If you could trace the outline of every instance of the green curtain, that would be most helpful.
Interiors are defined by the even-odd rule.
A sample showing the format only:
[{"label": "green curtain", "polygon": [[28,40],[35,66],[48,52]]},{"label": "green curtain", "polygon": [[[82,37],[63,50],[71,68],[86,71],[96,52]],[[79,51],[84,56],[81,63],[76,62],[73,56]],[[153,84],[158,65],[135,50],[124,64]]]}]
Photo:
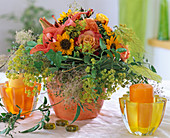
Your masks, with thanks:
[{"label": "green curtain", "polygon": [[[141,40],[143,48],[144,48],[145,38],[146,27],[147,13],[147,8],[148,0],[119,0],[119,23],[122,24],[126,24],[128,28],[132,28],[135,33],[136,33],[137,37]],[[131,54],[132,54],[136,51],[134,51],[132,49]],[[143,53],[140,54],[143,55]]]}]

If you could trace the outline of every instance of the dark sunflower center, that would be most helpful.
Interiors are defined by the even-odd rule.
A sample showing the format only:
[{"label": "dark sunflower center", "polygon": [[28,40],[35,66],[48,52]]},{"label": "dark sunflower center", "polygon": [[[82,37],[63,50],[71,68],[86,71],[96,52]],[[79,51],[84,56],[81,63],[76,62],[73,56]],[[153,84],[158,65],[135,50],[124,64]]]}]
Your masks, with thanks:
[{"label": "dark sunflower center", "polygon": [[71,44],[69,40],[67,39],[63,39],[60,43],[60,44],[62,48],[62,49],[66,50],[70,49]]},{"label": "dark sunflower center", "polygon": [[115,43],[112,43],[110,49],[114,48],[115,50],[116,48],[116,47]]}]

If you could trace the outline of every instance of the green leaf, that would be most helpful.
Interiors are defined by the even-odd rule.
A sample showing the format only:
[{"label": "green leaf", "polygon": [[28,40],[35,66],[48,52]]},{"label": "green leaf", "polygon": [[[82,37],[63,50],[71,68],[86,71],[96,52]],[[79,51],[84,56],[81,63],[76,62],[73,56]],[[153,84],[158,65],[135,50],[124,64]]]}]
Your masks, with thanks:
[{"label": "green leaf", "polygon": [[46,116],[49,116],[50,114],[50,110],[48,110],[46,114]]},{"label": "green leaf", "polygon": [[5,134],[8,128],[7,128],[2,131],[0,131],[0,134]]},{"label": "green leaf", "polygon": [[124,48],[119,48],[115,50],[117,51],[115,52],[121,52],[119,53],[125,52],[128,50]]},{"label": "green leaf", "polygon": [[4,107],[4,105],[0,103],[0,106],[3,107]]},{"label": "green leaf", "polygon": [[31,41],[27,42],[27,44],[29,47],[33,47],[37,45],[38,44],[34,41]]},{"label": "green leaf", "polygon": [[38,129],[40,125],[38,123],[37,125],[27,130],[19,132],[20,133],[27,133],[32,132]]},{"label": "green leaf", "polygon": [[49,116],[45,116],[45,121],[47,122],[51,121],[50,120]]},{"label": "green leaf", "polygon": [[79,103],[81,108],[83,112],[85,112],[82,104],[81,103],[80,101]]},{"label": "green leaf", "polygon": [[116,61],[119,61],[120,57],[120,54],[115,51],[115,49],[111,49],[111,50],[115,56],[116,57]]},{"label": "green leaf", "polygon": [[41,127],[37,130],[40,130],[44,127],[45,123],[43,120],[41,123]]},{"label": "green leaf", "polygon": [[149,69],[143,66],[139,66],[135,65],[131,66],[133,65],[130,65],[130,69],[135,73],[138,75],[141,75],[147,78],[155,81],[160,82],[162,81],[162,78],[158,75]]},{"label": "green leaf", "polygon": [[58,70],[61,66],[61,62],[66,59],[62,57],[62,53],[63,52],[59,51],[55,53],[51,48],[46,54],[47,58],[53,62],[58,68]]},{"label": "green leaf", "polygon": [[9,133],[13,128],[8,127],[6,132],[5,135],[8,135]]},{"label": "green leaf", "polygon": [[88,78],[90,78],[92,76],[88,74],[89,75],[86,75],[81,78],[82,80]]},{"label": "green leaf", "polygon": [[104,51],[105,48],[106,50],[106,46],[101,38],[100,39],[100,48]]},{"label": "green leaf", "polygon": [[115,53],[116,60],[119,61],[120,57],[120,54],[119,53]]},{"label": "green leaf", "polygon": [[153,65],[151,65],[151,70],[156,73],[157,73],[157,72]]},{"label": "green leaf", "polygon": [[50,67],[52,68],[48,68],[50,69],[52,73],[55,73],[58,69],[54,67]]},{"label": "green leaf", "polygon": [[85,56],[84,57],[84,62],[88,64],[90,64],[90,57],[91,56],[87,55]]},{"label": "green leaf", "polygon": [[76,114],[72,122],[71,123],[71,124],[75,122],[79,116],[80,115],[80,111],[81,109],[79,105],[77,103],[77,109]]},{"label": "green leaf", "polygon": [[19,108],[19,113],[17,114],[16,119],[20,119],[20,116],[22,112],[22,109],[17,105],[15,106]]},{"label": "green leaf", "polygon": [[1,113],[2,116],[5,116],[7,114],[5,113]]},{"label": "green leaf", "polygon": [[92,70],[92,72],[91,73],[93,78],[95,78],[97,73],[97,71],[96,70]]},{"label": "green leaf", "polygon": [[44,97],[44,102],[43,103],[44,105],[47,104],[47,99],[48,98]]},{"label": "green leaf", "polygon": [[111,50],[105,50],[108,55],[109,53],[109,55],[113,60],[113,54],[109,51]]},{"label": "green leaf", "polygon": [[36,60],[34,63],[34,67],[35,67],[39,70],[37,71],[41,71],[42,65],[43,67],[43,62],[41,61],[37,62]]}]

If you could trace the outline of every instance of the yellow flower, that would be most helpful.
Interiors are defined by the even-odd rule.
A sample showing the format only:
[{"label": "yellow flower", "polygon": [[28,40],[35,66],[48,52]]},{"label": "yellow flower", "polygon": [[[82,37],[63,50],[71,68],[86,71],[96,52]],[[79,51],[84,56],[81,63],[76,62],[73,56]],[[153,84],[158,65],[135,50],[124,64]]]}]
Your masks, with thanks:
[{"label": "yellow flower", "polygon": [[96,14],[96,20],[101,22],[103,24],[107,25],[109,21],[108,17],[105,15],[101,13],[97,13],[99,14]]},{"label": "yellow flower", "polygon": [[61,51],[62,53],[63,54],[72,55],[72,51],[74,50],[74,41],[72,38],[71,40],[69,36],[66,32],[61,35],[57,35],[57,42],[55,42],[56,47],[55,48],[56,51]]},{"label": "yellow flower", "polygon": [[62,13],[61,15],[60,13],[60,18],[58,18],[58,21],[62,22],[63,19],[67,17],[68,17],[68,14],[69,16],[72,12],[70,8],[67,13],[63,12]]},{"label": "yellow flower", "polygon": [[[110,49],[114,48],[115,50],[119,48],[121,48],[120,42],[119,44],[117,37],[116,39],[116,36],[112,37],[114,36],[111,36],[109,41],[109,39],[106,39],[106,41],[107,45],[106,43],[107,49],[111,50]],[[107,56],[109,56],[108,54]],[[114,57],[114,54],[113,55]]]},{"label": "yellow flower", "polygon": [[114,35],[114,33],[110,27],[106,25],[102,24],[104,25],[102,25],[105,30],[106,31],[108,36]]}]

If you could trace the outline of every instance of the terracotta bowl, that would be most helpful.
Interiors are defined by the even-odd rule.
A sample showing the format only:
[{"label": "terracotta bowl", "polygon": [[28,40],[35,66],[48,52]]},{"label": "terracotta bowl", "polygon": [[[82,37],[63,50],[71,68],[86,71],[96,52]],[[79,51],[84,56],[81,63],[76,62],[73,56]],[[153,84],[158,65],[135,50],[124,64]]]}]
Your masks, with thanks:
[{"label": "terracotta bowl", "polygon": [[[65,97],[59,96],[56,97],[56,96],[51,89],[48,89],[48,95],[51,105],[52,105],[61,101],[62,102],[54,106],[53,107],[54,113],[55,111],[56,116],[62,119],[69,120],[73,120],[76,114],[77,108],[77,104],[76,104],[73,102],[72,101],[69,105],[65,103],[66,102],[61,100],[65,99],[63,98]],[[89,104],[90,103],[86,103],[84,107],[84,113],[81,109],[80,114],[77,120],[83,120],[95,118],[97,117],[103,105],[104,100],[102,100],[98,99],[96,104],[93,102]]]}]

